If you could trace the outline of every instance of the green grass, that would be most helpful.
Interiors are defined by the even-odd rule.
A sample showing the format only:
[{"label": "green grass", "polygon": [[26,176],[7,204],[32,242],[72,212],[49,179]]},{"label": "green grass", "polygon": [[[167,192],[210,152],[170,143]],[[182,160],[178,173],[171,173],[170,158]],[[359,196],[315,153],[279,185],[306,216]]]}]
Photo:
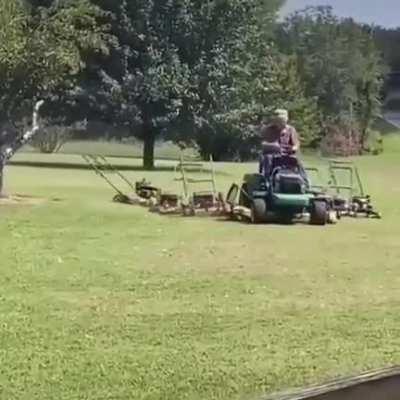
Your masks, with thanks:
[{"label": "green grass", "polygon": [[[400,362],[400,276],[398,272],[400,256],[400,216],[398,202],[400,191],[398,153],[357,160],[367,187],[384,216],[383,220],[345,220],[335,226],[317,228],[305,225],[285,226],[254,226],[202,218],[190,219],[154,215],[141,208],[114,204],[110,200],[114,192],[89,170],[65,168],[68,163],[81,164],[79,156],[44,156],[19,154],[16,161],[41,161],[43,167],[13,166],[8,168],[7,185],[10,192],[35,195],[47,200],[35,205],[0,205],[1,264],[0,287],[0,399],[175,400],[179,399],[202,400],[255,399],[262,394]],[[134,169],[125,173],[134,181],[145,177],[164,188],[177,189],[169,161],[157,163],[166,169],[148,173]],[[218,187],[224,191],[245,172],[254,170],[255,164],[218,164]],[[139,160],[115,159],[115,164],[139,166]],[[57,162],[64,163],[64,168],[54,168]]]}]

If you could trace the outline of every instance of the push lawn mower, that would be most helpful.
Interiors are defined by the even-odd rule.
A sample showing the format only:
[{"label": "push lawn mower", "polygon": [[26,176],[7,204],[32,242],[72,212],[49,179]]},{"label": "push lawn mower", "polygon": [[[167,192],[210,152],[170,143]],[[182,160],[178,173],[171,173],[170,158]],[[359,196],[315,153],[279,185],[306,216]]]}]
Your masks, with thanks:
[{"label": "push lawn mower", "polygon": [[[133,205],[140,205],[145,206],[150,204],[152,199],[156,197],[159,193],[159,189],[153,186],[145,180],[133,183],[115,167],[109,163],[107,159],[103,156],[97,155],[83,155],[82,157],[89,166],[93,169],[95,173],[103,179],[116,193],[113,198],[114,202]],[[116,178],[125,183],[129,188],[132,194],[128,194],[120,187],[120,183],[116,184]]]},{"label": "push lawn mower", "polygon": [[[210,215],[215,215],[223,213],[223,207],[224,203],[222,194],[217,192],[216,186],[215,173],[212,156],[210,158],[210,170],[205,170],[203,163],[185,162],[182,155],[181,159],[175,168],[175,181],[183,183],[182,184],[181,206],[183,215],[188,216],[201,215],[199,214]],[[210,186],[207,190],[197,191],[193,189],[193,185],[197,187],[200,185],[206,185]],[[192,172],[202,173],[204,177],[195,177]]]},{"label": "push lawn mower", "polygon": [[[182,183],[182,192],[180,195],[163,191],[144,179],[140,181],[133,183],[115,167],[109,163],[105,157],[97,155],[83,155],[82,157],[86,162],[95,172],[99,176],[116,192],[113,201],[126,204],[148,206],[151,212],[156,212],[162,214],[174,214],[187,216],[204,214],[213,215],[218,212],[222,213],[222,206],[224,203],[221,194],[216,191],[215,173],[213,166],[212,158],[210,158],[211,170],[205,169],[203,163],[184,162],[183,155],[175,168],[175,177],[174,181]],[[194,187],[202,184],[210,185],[209,190],[198,191],[194,191]],[[116,183],[118,179],[128,186],[132,194],[127,194],[121,187],[121,182]],[[202,173],[203,177],[198,177],[194,176],[193,172]]]},{"label": "push lawn mower", "polygon": [[334,199],[334,206],[337,211],[339,216],[357,217],[362,216],[369,218],[381,218],[381,214],[375,210],[372,204],[370,195],[366,195],[358,169],[351,161],[335,160],[329,160],[329,179],[328,188]]}]

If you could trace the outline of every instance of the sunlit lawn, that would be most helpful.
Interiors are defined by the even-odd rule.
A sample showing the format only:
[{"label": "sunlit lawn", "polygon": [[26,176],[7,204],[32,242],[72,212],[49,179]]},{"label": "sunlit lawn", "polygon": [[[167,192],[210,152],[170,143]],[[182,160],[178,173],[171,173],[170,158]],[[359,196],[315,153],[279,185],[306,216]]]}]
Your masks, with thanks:
[{"label": "sunlit lawn", "polygon": [[[262,394],[400,362],[400,245],[400,164],[396,152],[381,156],[361,158],[358,163],[368,189],[384,216],[383,220],[344,220],[338,225],[321,228],[304,225],[284,226],[257,226],[206,219],[189,219],[157,216],[139,208],[111,203],[113,191],[88,169],[67,168],[69,164],[83,163],[79,157],[66,155],[45,156],[21,154],[15,160],[48,163],[49,167],[13,166],[8,168],[7,187],[10,192],[37,196],[45,200],[33,205],[0,205],[1,263],[0,288],[0,399],[137,400],[217,399],[254,398]],[[178,190],[179,186],[174,180],[173,163],[158,161],[163,170],[147,173],[137,169],[125,172],[133,182],[144,177],[163,187]],[[254,164],[217,164],[217,183],[224,192],[232,181],[239,181],[243,173],[254,170]],[[139,165],[139,161],[128,159],[110,159],[118,165]],[[65,168],[55,168],[60,162]]]}]

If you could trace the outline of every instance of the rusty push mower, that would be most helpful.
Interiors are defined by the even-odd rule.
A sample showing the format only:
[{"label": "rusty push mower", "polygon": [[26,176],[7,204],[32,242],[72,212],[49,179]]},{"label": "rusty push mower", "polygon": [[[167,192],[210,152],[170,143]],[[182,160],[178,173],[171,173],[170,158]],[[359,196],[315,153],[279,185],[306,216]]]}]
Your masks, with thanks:
[{"label": "rusty push mower", "polygon": [[346,216],[355,218],[360,217],[374,218],[381,219],[381,214],[373,208],[371,197],[365,193],[363,184],[358,169],[352,161],[336,160],[329,160],[329,177],[328,188],[334,199],[334,205],[339,217]]},{"label": "rusty push mower", "polygon": [[[182,212],[184,216],[207,215],[220,215],[225,212],[223,195],[217,191],[216,186],[215,171],[212,156],[209,162],[210,169],[206,169],[203,163],[191,162],[185,162],[182,155],[180,161],[175,168],[175,182],[182,182],[182,192],[180,201]],[[194,190],[194,186],[198,187],[200,185],[205,185],[209,187],[205,190]],[[195,177],[194,173],[204,175],[201,177]]]},{"label": "rusty push mower", "polygon": [[[174,169],[174,177],[173,181],[181,184],[181,194],[159,191],[156,198],[156,202],[150,206],[150,211],[165,215],[198,216],[203,215],[214,216],[224,214],[224,200],[222,194],[217,192],[216,187],[215,172],[212,159],[210,157],[210,168],[206,168],[203,163],[184,160],[183,154],[181,154],[180,160],[176,165]],[[194,190],[201,185],[206,185],[206,190]]]},{"label": "rusty push mower", "polygon": [[[112,201],[125,204],[148,206],[152,199],[157,196],[159,190],[144,180],[139,182],[133,183],[123,174],[119,170],[109,163],[107,159],[103,156],[95,155],[82,155],[82,157],[89,166],[93,169],[95,173],[105,181],[116,193]],[[131,194],[128,194],[121,189],[119,185],[114,182],[116,177],[130,188]]]}]

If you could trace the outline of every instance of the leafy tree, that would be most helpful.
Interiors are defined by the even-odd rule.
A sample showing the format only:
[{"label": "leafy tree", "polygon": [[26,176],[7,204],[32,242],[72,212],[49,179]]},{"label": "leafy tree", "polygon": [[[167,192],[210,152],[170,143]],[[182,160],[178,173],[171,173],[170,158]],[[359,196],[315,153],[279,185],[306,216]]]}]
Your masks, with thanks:
[{"label": "leafy tree", "polygon": [[400,28],[394,29],[387,29],[380,27],[375,27],[374,32],[374,36],[376,44],[382,55],[384,59],[386,64],[390,67],[392,71],[400,71]]},{"label": "leafy tree", "polygon": [[371,131],[371,126],[374,120],[381,114],[382,102],[381,92],[385,82],[385,76],[389,70],[388,66],[384,63],[377,49],[375,42],[372,40],[373,36],[373,31],[369,35],[365,34],[361,34],[358,41],[363,60],[361,65],[359,65],[359,80],[357,86],[357,101],[355,105],[357,115],[359,120],[361,133],[361,143],[362,149],[366,149],[367,142]]},{"label": "leafy tree", "polygon": [[2,192],[3,173],[4,163],[25,141],[26,137],[18,124],[31,112],[34,103],[40,98],[50,100],[46,104],[52,103],[56,98],[57,92],[64,93],[72,88],[74,83],[83,67],[81,55],[86,49],[94,47],[102,49],[103,41],[103,28],[97,24],[98,10],[86,0],[59,1],[51,10],[45,11],[39,8],[37,13],[30,13],[30,9],[27,4],[17,0],[0,0],[0,121],[3,125],[0,137],[0,174],[1,178],[0,192]]},{"label": "leafy tree", "polygon": [[305,88],[305,93],[307,97],[316,99],[325,124],[338,122],[342,126],[350,125],[359,126],[362,132],[362,145],[364,142],[370,125],[380,108],[380,97],[383,81],[384,67],[380,55],[368,30],[350,19],[340,19],[334,16],[330,7],[311,7],[290,16],[280,28],[277,35],[280,50],[288,54],[295,55],[298,61],[298,71]]},{"label": "leafy tree", "polygon": [[[144,141],[144,168],[154,167],[154,142],[164,133],[174,133],[174,139],[189,141],[193,139],[203,148],[212,142],[221,144],[221,148],[226,147],[228,137],[233,139],[228,127],[220,117],[229,109],[235,83],[234,70],[240,65],[255,26],[263,34],[262,41],[272,34],[270,22],[275,19],[277,10],[282,0],[214,0],[205,2],[198,0],[187,1],[177,0],[140,0],[113,2],[102,0],[91,0],[110,15],[111,31],[118,43],[113,48],[109,58],[91,58],[83,94],[88,100],[88,107],[116,123],[123,124],[130,128],[131,134]],[[216,151],[209,149],[203,153],[211,152],[215,155]]]},{"label": "leafy tree", "polygon": [[82,52],[89,48],[100,48],[104,45],[102,28],[98,26],[96,16],[98,11],[88,1],[82,0],[61,1],[55,6],[48,10],[39,8],[37,14],[30,16],[28,7],[24,7],[20,1],[16,0],[7,1],[1,0],[2,19],[2,37],[0,55],[1,59],[0,72],[1,81],[0,86],[0,102],[3,118],[13,120],[13,113],[18,112],[19,107],[26,99],[31,101],[36,97],[48,97],[60,89],[64,91],[73,87],[74,81],[83,67],[81,58]]},{"label": "leafy tree", "polygon": [[301,142],[303,146],[308,147],[314,146],[320,135],[321,131],[321,114],[318,107],[317,98],[308,96],[305,91],[304,85],[298,72],[298,59],[293,55],[288,57],[281,57],[281,61],[275,64],[275,72],[277,76],[277,87],[275,94],[274,104],[280,108],[284,108],[290,111],[290,116],[291,122],[296,128],[299,133]]},{"label": "leafy tree", "polygon": [[[187,137],[188,126],[195,133],[194,137],[204,158],[212,154],[215,159],[238,157],[242,159],[251,156],[255,141],[253,125],[257,123],[268,107],[272,107],[271,99],[260,103],[256,97],[257,91],[262,87],[264,99],[276,89],[274,72],[271,61],[275,52],[271,44],[276,18],[276,13],[283,1],[222,1],[216,4],[211,12],[202,10],[203,17],[196,20],[204,21],[199,25],[200,34],[194,40],[200,50],[190,53],[189,62],[192,70],[191,79],[194,96],[188,102],[190,111],[182,115],[189,118],[182,132]],[[199,59],[198,53],[206,55]]]},{"label": "leafy tree", "polygon": [[265,3],[258,2],[241,14],[243,22],[237,25],[240,30],[235,37],[241,38],[225,53],[227,60],[221,80],[215,85],[214,94],[210,97],[215,100],[200,114],[200,125],[197,130],[196,139],[204,157],[211,154],[217,159],[223,157],[245,159],[252,158],[259,147],[258,125],[271,114],[272,108],[285,107],[291,111],[292,120],[301,131],[304,144],[309,145],[319,133],[318,114],[315,100],[306,97],[304,88],[297,71],[296,57],[281,56],[274,45],[272,33],[276,25],[274,8],[265,9]]},{"label": "leafy tree", "polygon": [[351,68],[349,56],[349,47],[347,43],[347,37],[341,34],[338,18],[333,15],[330,7],[314,7],[299,11],[289,17],[283,25],[280,32],[280,49],[287,54],[294,54],[298,59],[299,72],[306,88],[307,94],[318,99],[318,104],[325,116],[340,115],[349,109],[349,104],[355,95],[354,85],[351,84]]},{"label": "leafy tree", "polygon": [[108,13],[106,20],[110,25],[112,34],[116,39],[108,57],[89,55],[87,60],[88,66],[82,88],[82,97],[93,115],[102,117],[113,123],[128,126],[131,134],[143,140],[144,144],[144,168],[151,169],[154,165],[154,148],[156,139],[171,122],[177,118],[182,107],[182,97],[188,89],[188,67],[181,60],[177,46],[172,42],[172,36],[185,22],[185,13],[191,3],[174,0],[152,1],[145,0],[112,2],[100,0],[93,0],[94,3]]}]

